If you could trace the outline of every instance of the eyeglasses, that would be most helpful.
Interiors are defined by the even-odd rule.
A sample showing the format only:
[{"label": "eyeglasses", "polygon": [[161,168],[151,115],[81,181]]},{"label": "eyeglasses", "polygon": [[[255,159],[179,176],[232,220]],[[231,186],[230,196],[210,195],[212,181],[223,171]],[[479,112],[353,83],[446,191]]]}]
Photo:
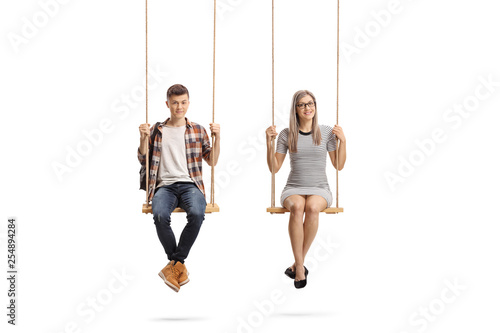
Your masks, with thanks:
[{"label": "eyeglasses", "polygon": [[306,108],[304,107],[314,108],[316,103],[314,102],[311,102],[307,103],[303,103],[297,104],[297,108],[302,109]]}]

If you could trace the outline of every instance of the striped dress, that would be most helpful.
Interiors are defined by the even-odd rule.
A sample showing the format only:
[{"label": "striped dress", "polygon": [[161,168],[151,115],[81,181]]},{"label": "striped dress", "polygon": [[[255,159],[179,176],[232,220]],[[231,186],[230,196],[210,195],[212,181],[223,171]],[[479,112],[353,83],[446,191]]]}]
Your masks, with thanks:
[{"label": "striped dress", "polygon": [[[333,199],[329,186],[326,174],[326,162],[327,152],[336,150],[336,140],[335,136],[332,132],[332,127],[324,125],[319,125],[322,139],[319,146],[314,145],[311,133],[305,133],[299,132],[296,153],[290,153],[290,164],[291,168],[287,183],[281,195],[281,206],[286,198],[291,195],[320,195],[327,201],[328,207],[331,206]],[[280,132],[278,137],[276,153],[286,154],[288,150],[288,135],[289,129],[287,128]]]}]

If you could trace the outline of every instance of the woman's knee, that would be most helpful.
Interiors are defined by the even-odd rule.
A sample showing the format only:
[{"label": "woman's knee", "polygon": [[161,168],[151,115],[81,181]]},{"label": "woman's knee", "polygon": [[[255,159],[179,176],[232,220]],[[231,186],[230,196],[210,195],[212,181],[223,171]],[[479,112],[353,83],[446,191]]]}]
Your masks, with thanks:
[{"label": "woman's knee", "polygon": [[319,215],[319,214],[323,208],[324,205],[317,202],[306,202],[305,209],[305,213],[311,215]]},{"label": "woman's knee", "polygon": [[304,213],[304,203],[300,202],[292,202],[289,206],[290,213],[294,215],[303,215]]}]

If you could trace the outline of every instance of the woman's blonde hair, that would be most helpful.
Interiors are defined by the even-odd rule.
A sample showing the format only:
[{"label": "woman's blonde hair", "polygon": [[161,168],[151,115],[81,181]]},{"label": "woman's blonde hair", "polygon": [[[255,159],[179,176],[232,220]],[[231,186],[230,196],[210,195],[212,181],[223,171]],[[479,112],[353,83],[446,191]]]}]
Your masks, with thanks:
[{"label": "woman's blonde hair", "polygon": [[294,94],[290,111],[290,120],[288,138],[288,145],[290,152],[297,152],[297,143],[299,132],[300,123],[299,118],[297,114],[297,105],[300,100],[304,97],[309,95],[313,99],[315,106],[315,112],[312,123],[312,132],[311,134],[315,145],[321,145],[321,134],[318,123],[318,119],[317,106],[316,99],[313,93],[307,90],[299,90]]}]

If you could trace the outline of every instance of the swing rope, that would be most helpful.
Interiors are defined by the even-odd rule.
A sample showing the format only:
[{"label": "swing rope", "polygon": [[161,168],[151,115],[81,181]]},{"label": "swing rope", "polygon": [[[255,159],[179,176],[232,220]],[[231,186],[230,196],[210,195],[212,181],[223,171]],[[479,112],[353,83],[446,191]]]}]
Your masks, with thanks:
[{"label": "swing rope", "polygon": [[[275,74],[274,76],[275,70],[275,61],[274,38],[275,34],[274,25],[274,0],[272,0],[272,126],[276,125],[275,124]],[[275,137],[272,140],[272,168],[271,203],[271,207],[275,207],[275,162]]]},{"label": "swing rope", "polygon": [[[275,44],[275,9],[274,0],[272,0],[272,124],[274,127],[275,121]],[[272,174],[271,191],[271,207],[266,210],[272,214],[276,213],[281,214],[288,210],[275,207],[275,170],[274,166],[275,158],[275,138],[272,139],[272,163],[271,170]],[[340,0],[337,0],[337,86],[336,109],[336,123],[338,126],[339,120],[339,53],[340,7]],[[323,211],[329,214],[335,214],[339,212],[343,212],[343,208],[339,208],[339,186],[338,167],[339,153],[338,155],[339,141],[337,137],[336,148],[336,208],[328,208]]]},{"label": "swing rope", "polygon": [[[340,24],[339,19],[340,21],[340,0],[337,0],[337,87],[336,110],[336,124],[339,125],[339,67],[340,69],[339,62],[339,36]],[[339,154],[339,140],[337,137],[336,148],[336,207],[339,208],[339,172],[338,168]]]},{"label": "swing rope", "polygon": [[[216,5],[216,0],[214,0],[214,17],[213,40],[213,84],[212,117],[212,123],[216,122],[215,121],[215,84],[216,62]],[[210,202],[213,207],[214,203],[214,199],[215,195],[214,186],[214,180],[215,176],[214,167],[214,138],[215,136],[212,132],[211,140],[212,138],[211,167],[211,197]]]},{"label": "swing rope", "polygon": [[[206,209],[205,213],[219,212],[219,206],[214,202],[215,198],[215,182],[214,153],[214,139],[215,135],[212,133],[211,139],[212,149],[210,160],[211,168],[211,188],[210,203]],[[215,90],[216,52],[216,14],[217,0],[214,0],[214,16],[213,45],[213,85],[212,108],[212,123],[215,123]],[[146,123],[148,123],[148,108],[149,104],[148,83],[148,0],[145,0],[145,28],[146,50],[146,66],[145,70],[146,76]],[[149,195],[149,143],[146,152],[146,202],[143,206],[143,213],[152,213],[152,208],[150,204]],[[183,212],[181,208],[176,208],[173,212]]]},{"label": "swing rope", "polygon": [[[146,81],[146,124],[148,124],[148,95],[149,97],[148,90],[148,0],[145,0],[145,15],[146,13],[145,22],[146,26],[145,27],[146,50],[146,66],[145,70],[146,78],[145,83]],[[149,150],[149,143],[148,141],[148,146],[146,150],[146,203],[149,207]]]}]

